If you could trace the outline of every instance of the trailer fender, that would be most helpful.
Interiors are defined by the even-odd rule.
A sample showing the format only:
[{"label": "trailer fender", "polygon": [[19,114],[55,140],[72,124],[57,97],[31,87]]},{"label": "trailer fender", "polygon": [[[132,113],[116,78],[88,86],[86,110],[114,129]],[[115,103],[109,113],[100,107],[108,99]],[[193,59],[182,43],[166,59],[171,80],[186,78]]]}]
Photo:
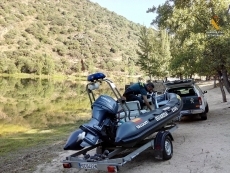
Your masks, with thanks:
[{"label": "trailer fender", "polygon": [[[170,142],[174,140],[170,132],[166,131],[159,131],[156,136],[154,142],[154,155],[156,159],[165,160],[167,160],[171,158],[172,157],[172,142]],[[165,142],[169,143],[169,145],[171,148],[169,148],[170,150],[168,154],[166,153],[165,152]]]}]

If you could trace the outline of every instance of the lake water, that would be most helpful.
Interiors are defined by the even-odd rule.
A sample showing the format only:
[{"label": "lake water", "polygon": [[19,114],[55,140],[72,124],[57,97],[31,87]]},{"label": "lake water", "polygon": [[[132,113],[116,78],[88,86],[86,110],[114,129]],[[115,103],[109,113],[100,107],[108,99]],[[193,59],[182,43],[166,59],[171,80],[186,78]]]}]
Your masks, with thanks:
[{"label": "lake water", "polygon": [[[85,119],[89,119],[91,116],[91,112],[90,103],[86,89],[86,81],[71,81],[67,80],[63,81],[55,81],[51,79],[24,79],[0,77],[0,126],[1,132],[9,126],[14,126],[14,129],[27,128],[35,128],[48,127],[54,125],[67,124],[76,122],[78,120]],[[125,85],[128,81],[124,81],[116,80],[114,82],[121,94],[122,93]],[[109,88],[109,86],[102,85],[103,94],[111,94],[112,92]]]}]

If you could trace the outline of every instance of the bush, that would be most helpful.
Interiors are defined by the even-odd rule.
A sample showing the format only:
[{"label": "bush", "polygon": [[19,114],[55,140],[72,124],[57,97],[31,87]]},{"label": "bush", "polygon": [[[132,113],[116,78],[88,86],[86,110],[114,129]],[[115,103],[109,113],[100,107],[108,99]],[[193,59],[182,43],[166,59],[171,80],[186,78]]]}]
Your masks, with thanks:
[{"label": "bush", "polygon": [[6,39],[14,39],[16,37],[17,33],[15,30],[9,30],[11,31],[7,31],[9,32],[5,34],[4,37]]},{"label": "bush", "polygon": [[77,50],[71,50],[69,53],[70,56],[72,57],[81,58],[82,57],[80,52]]},{"label": "bush", "polygon": [[37,32],[37,28],[35,27],[28,27],[30,28],[26,28],[25,31],[30,34],[35,35]]},{"label": "bush", "polygon": [[66,50],[63,46],[55,46],[57,47],[53,48],[53,51],[58,53],[58,55],[63,56],[65,55],[67,51]]},{"label": "bush", "polygon": [[62,29],[60,32],[60,34],[68,34],[67,30],[63,28]]},{"label": "bush", "polygon": [[64,41],[64,40],[63,36],[61,36],[59,35],[55,40],[63,43]]},{"label": "bush", "polygon": [[7,22],[3,19],[0,19],[0,25],[3,27],[7,26]]},{"label": "bush", "polygon": [[110,52],[115,53],[116,53],[116,50],[114,48],[110,48]]},{"label": "bush", "polygon": [[37,35],[36,34],[36,38],[41,42],[48,44],[52,44],[52,42],[48,37],[41,34]]},{"label": "bush", "polygon": [[20,40],[16,43],[18,44],[20,49],[24,49],[28,47],[28,45],[26,45],[26,41],[22,40]]},{"label": "bush", "polygon": [[34,44],[33,43],[31,40],[27,40],[29,41],[26,41],[26,45],[30,46]]},{"label": "bush", "polygon": [[67,23],[65,19],[55,18],[53,18],[55,19],[51,21],[51,25],[65,26],[66,26]]},{"label": "bush", "polygon": [[53,26],[54,27],[50,27],[49,31],[51,31],[48,33],[55,34],[59,34],[61,30],[60,29],[59,27]]},{"label": "bush", "polygon": [[24,21],[24,16],[19,14],[16,14],[14,15],[22,21]]}]

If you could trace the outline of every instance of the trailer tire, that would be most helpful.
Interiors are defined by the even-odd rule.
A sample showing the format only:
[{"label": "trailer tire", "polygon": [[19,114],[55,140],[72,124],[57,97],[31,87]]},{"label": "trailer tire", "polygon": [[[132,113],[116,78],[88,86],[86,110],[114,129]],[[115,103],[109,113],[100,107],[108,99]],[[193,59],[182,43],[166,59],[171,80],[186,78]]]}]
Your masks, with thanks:
[{"label": "trailer tire", "polygon": [[112,149],[107,149],[109,148],[105,146],[107,145],[103,145],[103,144],[99,146],[96,148],[96,154],[103,154],[106,150],[110,152],[115,151]]},{"label": "trailer tire", "polygon": [[163,155],[163,160],[167,160],[171,159],[173,154],[173,150],[172,139],[167,135],[165,138],[164,142]]}]

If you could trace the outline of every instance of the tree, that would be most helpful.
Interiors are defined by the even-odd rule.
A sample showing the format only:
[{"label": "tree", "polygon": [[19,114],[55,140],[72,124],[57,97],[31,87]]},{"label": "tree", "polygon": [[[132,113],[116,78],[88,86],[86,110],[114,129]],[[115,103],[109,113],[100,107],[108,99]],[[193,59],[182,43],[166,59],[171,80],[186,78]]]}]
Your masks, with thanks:
[{"label": "tree", "polygon": [[[190,39],[185,40],[182,44],[180,40],[173,38],[173,43],[171,47],[172,57],[173,57],[171,62],[170,65],[171,74],[178,76],[181,78],[186,77],[192,78],[194,74],[199,72],[198,68],[199,66],[199,59],[203,56],[202,54],[204,49],[204,45],[199,41],[202,37],[202,35],[196,34],[191,34]],[[202,70],[201,68],[200,71]]]},{"label": "tree", "polygon": [[159,36],[161,45],[160,49],[161,55],[162,56],[160,56],[158,61],[160,61],[160,77],[165,77],[167,81],[167,77],[169,76],[169,63],[171,59],[170,46],[170,41],[168,33],[165,29],[161,29],[163,30],[160,30],[160,38]]},{"label": "tree", "polygon": [[166,30],[154,31],[154,30],[150,28],[142,27],[140,31],[139,43],[140,51],[137,51],[138,56],[139,56],[137,64],[140,65],[141,69],[146,72],[146,74],[150,77],[150,81],[152,77],[165,78],[167,77],[169,72],[169,68],[168,67],[171,56],[170,55],[170,47],[168,34]]},{"label": "tree", "polygon": [[[183,57],[182,56],[180,61],[189,56],[184,56],[185,55],[189,55],[189,52],[186,52],[186,45],[183,43],[187,42],[192,41],[191,36],[197,34],[201,36],[199,40],[201,45],[207,45],[205,38],[207,37],[206,33],[215,29],[210,23],[214,16],[218,16],[218,18],[215,18],[215,22],[220,25],[221,31],[224,32],[224,38],[215,40],[220,43],[214,45],[218,47],[210,46],[212,47],[203,47],[203,52],[205,52],[207,48],[214,51],[211,52],[216,55],[214,57],[215,66],[209,65],[210,61],[208,61],[205,63],[214,68],[209,68],[205,69],[211,73],[214,71],[218,72],[219,69],[223,75],[223,80],[226,88],[230,93],[230,87],[227,74],[227,70],[229,65],[229,58],[228,52],[221,49],[222,45],[227,45],[228,48],[229,46],[228,42],[226,38],[229,38],[229,27],[230,19],[229,15],[226,10],[228,7],[229,1],[221,1],[216,0],[204,1],[200,0],[196,1],[174,0],[167,0],[162,6],[150,8],[148,12],[158,13],[156,19],[152,21],[152,24],[156,24],[160,27],[165,28],[171,33],[173,33],[174,37],[180,41],[180,51],[183,51]],[[203,56],[197,56],[196,62],[203,62],[202,60]],[[196,66],[190,67],[195,71],[197,67],[202,67],[197,63]],[[222,50],[221,52],[218,50]]]}]

